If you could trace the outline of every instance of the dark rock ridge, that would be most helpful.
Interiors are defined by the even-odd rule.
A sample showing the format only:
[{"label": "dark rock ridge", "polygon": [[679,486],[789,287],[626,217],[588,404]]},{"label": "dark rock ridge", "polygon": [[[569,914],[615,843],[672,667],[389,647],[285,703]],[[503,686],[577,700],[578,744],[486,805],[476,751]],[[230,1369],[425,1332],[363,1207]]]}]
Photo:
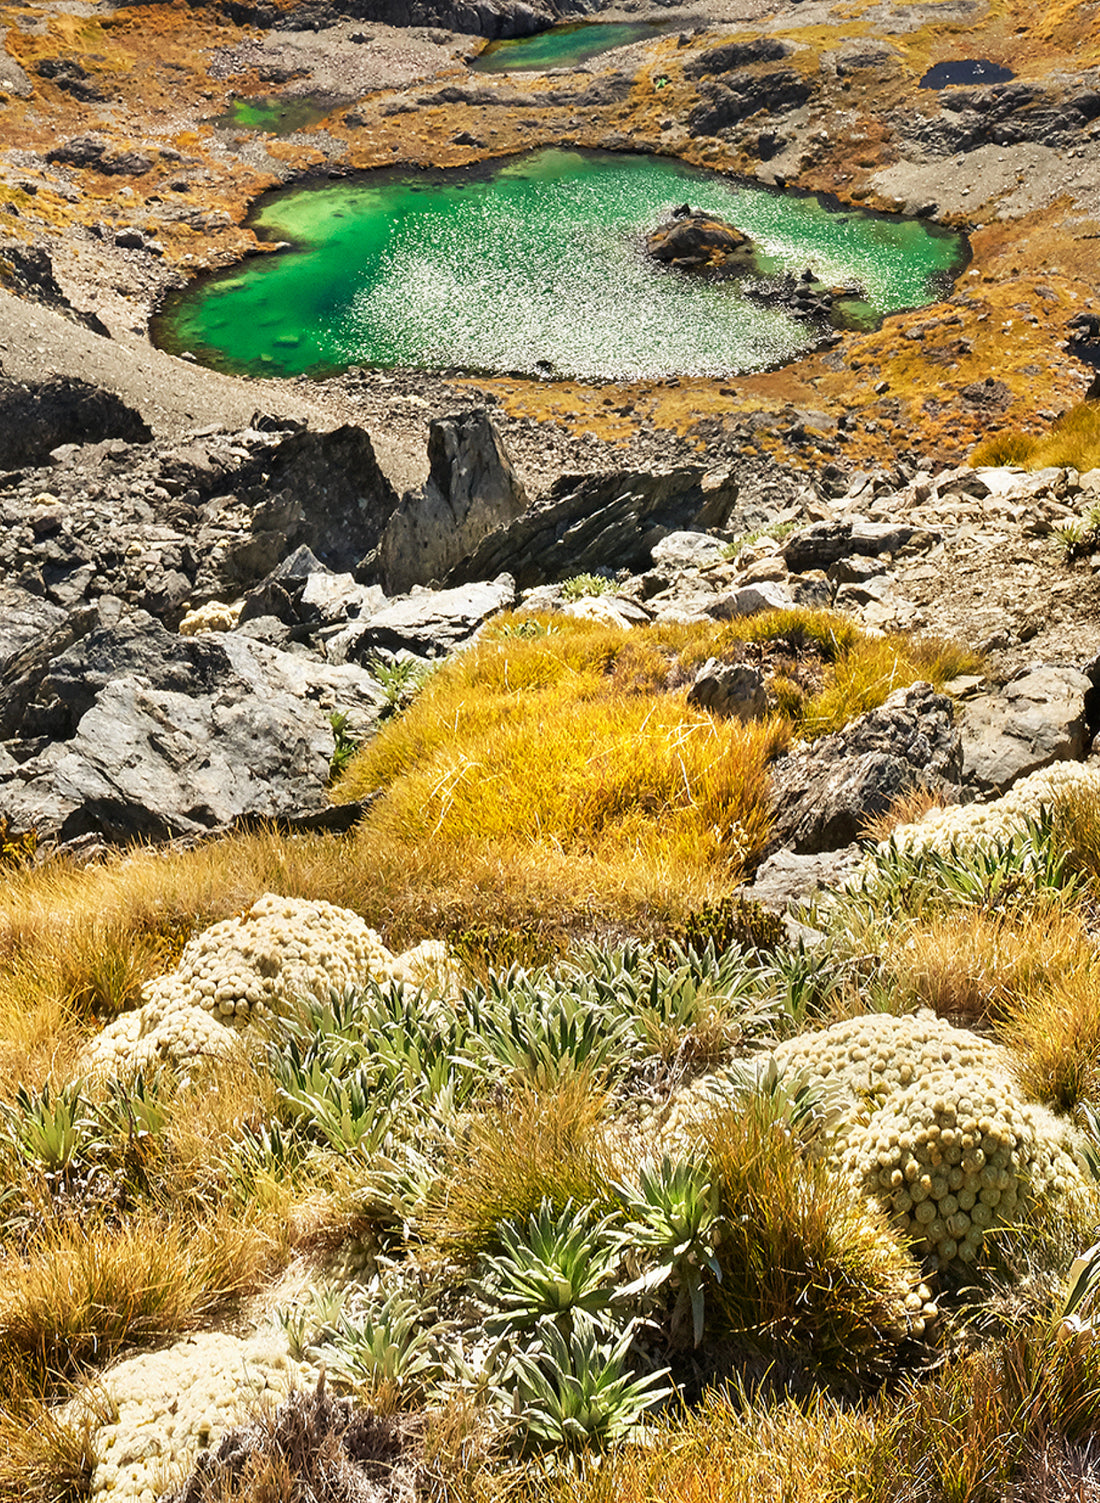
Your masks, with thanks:
[{"label": "dark rock ridge", "polygon": [[[528,36],[547,29],[559,21],[581,18],[598,12],[602,7],[601,0],[497,0],[308,0],[284,9],[269,0],[189,0],[193,4],[212,3],[238,25],[251,25],[278,30],[323,30],[350,19],[402,27],[435,27],[494,40]],[[137,0],[140,5],[154,0]]]},{"label": "dark rock ridge", "polygon": [[613,565],[630,571],[646,568],[652,546],[663,534],[683,528],[728,527],[735,510],[739,487],[727,472],[711,476],[699,469],[683,468],[656,474],[629,472],[598,476],[561,476],[554,484],[545,503],[488,534],[447,577],[447,583],[463,583],[508,572],[522,589]]},{"label": "dark rock ridge", "polygon": [[[587,80],[578,75],[576,84],[567,83],[560,87],[539,92],[474,84],[449,84],[418,98],[417,105],[424,107],[453,104],[465,104],[478,108],[493,107],[513,109],[545,109],[556,106],[567,106],[575,108],[597,108],[620,103],[630,95],[635,82],[628,74],[614,73]],[[410,106],[401,100],[381,107],[380,114],[389,115],[409,112]]]},{"label": "dark rock ridge", "polygon": [[45,382],[24,385],[0,377],[0,469],[12,470],[45,464],[53,450],[67,443],[94,443],[110,437],[141,444],[153,437],[142,417],[113,393],[75,378],[57,377]]},{"label": "dark rock ridge", "polygon": [[779,61],[789,56],[794,50],[792,46],[776,38],[761,37],[745,43],[730,43],[706,51],[689,61],[684,68],[685,77],[696,79],[717,74],[724,74],[756,64]]},{"label": "dark rock ridge", "polygon": [[788,113],[806,104],[813,92],[811,85],[795,69],[779,68],[768,72],[736,71],[703,81],[700,86],[701,101],[688,116],[688,127],[693,136],[715,135],[738,124],[761,111],[773,116]]},{"label": "dark rock ridge", "polygon": [[952,701],[923,682],[893,693],[881,707],[858,718],[841,731],[794,751],[776,763],[772,773],[774,804],[773,847],[785,846],[797,853],[814,854],[849,845],[856,840],[866,819],[884,812],[898,798],[917,786],[956,793],[962,777],[963,759],[960,734],[954,723]]},{"label": "dark rock ridge", "polygon": [[939,97],[940,111],[932,116],[917,112],[896,114],[890,122],[904,141],[922,151],[940,156],[968,152],[984,145],[1010,146],[1027,142],[1054,147],[1077,145],[1085,128],[1100,117],[1100,74],[1088,73],[1071,80],[1060,79],[1032,82],[1015,81],[985,88],[954,88]]},{"label": "dark rock ridge", "polygon": [[154,158],[146,153],[137,151],[113,152],[108,142],[94,135],[86,135],[72,138],[51,149],[46,156],[47,162],[82,168],[89,168],[108,176],[141,176],[152,170],[155,164]]}]

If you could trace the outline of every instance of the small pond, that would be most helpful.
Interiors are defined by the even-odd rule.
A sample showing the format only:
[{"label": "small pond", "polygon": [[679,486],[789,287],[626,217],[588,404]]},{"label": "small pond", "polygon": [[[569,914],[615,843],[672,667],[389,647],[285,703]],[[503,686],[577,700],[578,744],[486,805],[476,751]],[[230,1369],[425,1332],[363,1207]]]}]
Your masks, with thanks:
[{"label": "small pond", "polygon": [[987,59],[966,60],[941,62],[930,68],[919,81],[919,87],[933,89],[955,86],[985,85],[1006,82],[1016,77],[1012,71]]},{"label": "small pond", "polygon": [[335,108],[337,100],[308,95],[272,95],[233,98],[224,114],[212,119],[210,123],[223,128],[252,131],[279,136],[286,136],[317,123]]},{"label": "small pond", "polygon": [[490,42],[470,65],[474,70],[485,72],[542,71],[553,68],[571,67],[603,52],[639,41],[652,39],[682,26],[682,20],[661,22],[587,22],[554,27],[533,36]]},{"label": "small pond", "polygon": [[644,251],[644,236],[683,201],[732,221],[757,242],[759,271],[797,273],[809,265],[830,285],[859,284],[865,295],[844,305],[849,324],[872,328],[886,313],[928,303],[940,296],[969,256],[965,238],[918,220],[836,209],[815,196],[771,192],[663,157],[547,149],[466,169],[432,172],[387,169],[277,192],[259,200],[249,220],[262,238],[289,241],[292,247],[202,279],[172,299],[154,321],[153,336],[162,347],[228,371],[259,375],[325,374],[352,364],[560,375],[589,379],[636,379],[676,374],[721,375],[765,369],[798,357],[824,332],[797,321],[786,308],[748,300],[737,281],[707,279],[657,264]]}]

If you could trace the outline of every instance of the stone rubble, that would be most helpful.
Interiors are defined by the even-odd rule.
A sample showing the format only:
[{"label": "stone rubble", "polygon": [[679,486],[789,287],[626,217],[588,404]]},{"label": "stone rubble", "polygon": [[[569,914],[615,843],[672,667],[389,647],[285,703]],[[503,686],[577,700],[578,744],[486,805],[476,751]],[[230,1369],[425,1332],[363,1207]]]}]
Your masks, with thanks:
[{"label": "stone rubble", "polygon": [[[201,430],[182,442],[103,440],[54,445],[48,465],[0,472],[0,815],[48,841],[192,836],[256,819],[338,826],[356,818],[358,806],[334,810],[325,789],[339,725],[354,742],[369,736],[388,710],[387,664],[435,662],[474,640],[483,623],[502,610],[560,612],[617,625],[733,619],[769,610],[830,609],[852,615],[866,631],[944,629],[989,650],[994,681],[963,683],[953,724],[945,700],[898,704],[865,746],[863,721],[776,764],[777,843],[798,852],[830,851],[854,840],[861,822],[914,782],[949,790],[951,802],[996,794],[1036,769],[1089,754],[1100,662],[1094,637],[1070,637],[1021,613],[1020,577],[1053,598],[1091,582],[1092,561],[1072,575],[1055,554],[1057,529],[1078,526],[1100,492],[1100,477],[1065,470],[953,469],[936,475],[904,466],[818,482],[734,466],[562,476],[540,497],[524,492],[492,416],[481,408],[430,422],[428,484],[399,498],[378,467],[369,435],[350,425],[323,434],[259,419],[244,431]],[[710,662],[700,671],[691,700],[717,714],[755,717],[767,707],[767,676],[754,663]],[[976,605],[960,631],[945,615],[943,597],[971,578],[978,594],[993,582],[1003,590],[1004,610]],[[564,580],[594,574],[602,592],[569,596]]]}]

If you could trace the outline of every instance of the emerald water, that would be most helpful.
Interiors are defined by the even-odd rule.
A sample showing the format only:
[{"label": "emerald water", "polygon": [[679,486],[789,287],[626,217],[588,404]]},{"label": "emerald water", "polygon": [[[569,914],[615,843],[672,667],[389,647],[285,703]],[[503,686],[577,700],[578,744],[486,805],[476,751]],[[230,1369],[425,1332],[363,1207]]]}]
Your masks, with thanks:
[{"label": "emerald water", "polygon": [[532,36],[490,42],[470,65],[474,70],[486,72],[534,71],[573,66],[603,52],[639,41],[652,39],[683,23],[671,21],[666,23],[646,22],[592,22],[558,26]]},{"label": "emerald water", "polygon": [[932,302],[967,258],[965,239],[922,221],[832,209],[817,197],[767,192],[667,158],[551,149],[458,171],[378,170],[352,180],[280,191],[259,201],[249,220],[263,238],[288,240],[292,248],[248,261],[194,284],[172,300],[154,322],[154,338],[164,347],[224,370],[255,375],[325,374],[353,364],[477,370],[612,379],[750,372],[787,362],[806,350],[816,335],[781,307],[758,305],[742,295],[737,282],[700,278],[658,265],[645,255],[644,236],[682,202],[720,214],[750,235],[765,252],[764,270],[799,272],[809,264],[829,284],[862,284],[867,301],[846,305],[851,322],[871,326],[888,312]]}]

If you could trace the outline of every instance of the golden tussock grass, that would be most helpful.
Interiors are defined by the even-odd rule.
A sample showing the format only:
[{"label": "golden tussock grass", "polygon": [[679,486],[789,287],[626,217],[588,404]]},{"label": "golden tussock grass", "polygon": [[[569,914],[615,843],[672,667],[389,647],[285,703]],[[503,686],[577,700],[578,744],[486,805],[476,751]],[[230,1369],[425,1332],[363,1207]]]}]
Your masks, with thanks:
[{"label": "golden tussock grass", "polygon": [[0,1503],[74,1503],[88,1495],[96,1458],[93,1439],[96,1414],[86,1406],[82,1417],[70,1416],[48,1401],[23,1371],[0,1367],[4,1385],[0,1405]]},{"label": "golden tussock grass", "polygon": [[652,1424],[648,1444],[626,1447],[537,1491],[544,1503],[793,1503],[1052,1503],[1056,1499],[1091,1500],[1095,1495],[1095,1460],[1100,1364],[1095,1348],[1077,1354],[1040,1328],[991,1344],[978,1353],[950,1359],[937,1371],[882,1392],[857,1407],[818,1393],[804,1400],[772,1402],[734,1386],[729,1392],[711,1391],[693,1410],[672,1409]]},{"label": "golden tussock grass", "polygon": [[792,1401],[754,1406],[746,1395],[729,1395],[711,1390],[695,1410],[671,1413],[654,1424],[650,1445],[628,1447],[602,1460],[600,1466],[563,1479],[545,1495],[548,1503],[695,1503],[878,1503],[887,1496],[883,1475],[898,1420],[879,1404],[855,1411],[821,1395],[805,1406]]},{"label": "golden tussock grass", "polygon": [[918,1281],[916,1267],[883,1217],[842,1177],[821,1160],[809,1158],[776,1105],[761,1095],[742,1107],[718,1110],[699,1130],[708,1160],[714,1167],[726,1228],[717,1252],[723,1278],[708,1289],[707,1304],[730,1337],[773,1364],[774,1377],[799,1381],[810,1373],[827,1384],[880,1380],[895,1343],[902,1301]]},{"label": "golden tussock grass", "polygon": [[967,1026],[995,1023],[1009,1015],[1026,998],[1040,994],[1083,971],[1093,974],[1092,951],[1078,914],[1055,909],[1036,914],[1026,911],[1003,915],[977,910],[954,913],[892,930],[884,956],[887,966],[896,972],[900,989],[918,1003]]},{"label": "golden tussock grass", "polygon": [[217,1212],[202,1221],[147,1213],[134,1215],[122,1225],[64,1223],[44,1230],[22,1255],[10,1249],[0,1260],[0,1368],[24,1368],[37,1385],[77,1374],[84,1365],[101,1365],[118,1351],[181,1335],[248,1290],[275,1259],[270,1229]]},{"label": "golden tussock grass", "polygon": [[465,1259],[495,1243],[498,1225],[504,1220],[525,1220],[547,1198],[559,1211],[570,1199],[579,1206],[607,1197],[613,1159],[606,1131],[607,1098],[585,1071],[577,1071],[546,1090],[520,1085],[502,1102],[471,1121],[463,1144],[454,1150],[425,1206],[424,1227],[429,1240],[445,1253]]},{"label": "golden tussock grass", "polygon": [[747,638],[784,642],[831,665],[820,696],[798,704],[803,731],[831,729],[914,678],[941,679],[960,670],[961,650],[939,644],[863,639],[850,621],[825,613],[788,611],[732,623],[653,627],[630,632],[590,622],[552,619],[541,637],[494,636],[439,670],[410,708],[363,750],[340,790],[342,798],[385,789],[373,812],[347,837],[260,831],[214,840],[187,851],[136,849],[82,870],[61,862],[5,872],[0,892],[0,1099],[19,1082],[69,1078],[82,1041],[93,1027],[138,1001],[143,983],[171,967],[189,934],[247,907],[266,891],[325,900],[354,909],[394,947],[486,925],[535,933],[552,950],[577,937],[654,936],[723,894],[761,849],[768,832],[768,764],[791,734],[782,717],[750,725],[720,721],[686,706],[683,689],[706,656],[730,654]]},{"label": "golden tussock grass", "polygon": [[[71,1079],[76,1055],[98,1020],[71,1000],[74,987],[85,988],[85,977],[127,966],[131,934],[140,934],[154,912],[166,929],[190,933],[248,907],[265,891],[327,900],[358,912],[396,948],[490,920],[495,927],[530,926],[542,931],[551,945],[582,935],[631,932],[650,937],[728,889],[728,873],[691,860],[679,845],[567,853],[556,846],[502,841],[467,844],[460,852],[431,843],[415,846],[363,826],[347,836],[281,835],[272,830],[231,836],[182,852],[137,850],[82,869],[58,862],[11,875],[0,895],[0,1100],[20,1083]],[[149,979],[171,967],[171,957],[158,951],[144,955],[143,972]]]},{"label": "golden tussock grass", "polygon": [[1084,402],[1070,409],[1055,421],[1046,434],[1032,435],[1010,430],[990,435],[972,451],[968,462],[975,467],[990,465],[1015,465],[1031,470],[1054,466],[1075,468],[1083,472],[1100,466],[1100,403]]},{"label": "golden tussock grass", "polygon": [[1031,990],[1014,1000],[998,1033],[1017,1055],[1017,1070],[1026,1088],[1041,1099],[1050,1102],[1058,1111],[1071,1112],[1082,1100],[1096,1100],[1100,1092],[1100,967],[1093,963],[1065,975],[1048,988]]},{"label": "golden tussock grass", "polygon": [[795,650],[812,649],[830,667],[821,691],[797,705],[799,731],[814,736],[835,729],[920,677],[940,683],[975,663],[974,654],[945,642],[862,639],[851,623],[825,613],[774,612],[747,622],[623,630],[572,620],[542,622],[543,634],[527,638],[492,636],[436,673],[406,714],[377,737],[352,764],[337,794],[342,799],[383,792],[370,826],[413,845],[428,840],[459,846],[506,839],[604,853],[643,851],[736,868],[762,850],[768,831],[767,763],[785,748],[791,730],[782,717],[744,725],[690,709],[682,690],[703,658],[728,655],[745,640],[788,642]]}]

